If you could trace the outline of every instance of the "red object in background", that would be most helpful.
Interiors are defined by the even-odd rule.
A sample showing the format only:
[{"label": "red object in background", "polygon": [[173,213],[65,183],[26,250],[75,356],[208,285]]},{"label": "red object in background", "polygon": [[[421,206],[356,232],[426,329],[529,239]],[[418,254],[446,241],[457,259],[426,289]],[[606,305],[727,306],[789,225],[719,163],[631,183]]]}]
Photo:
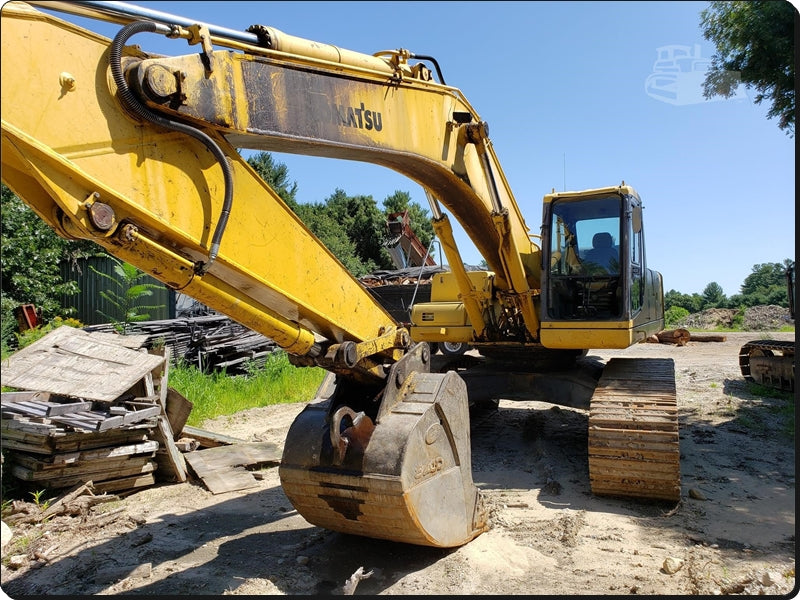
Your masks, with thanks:
[{"label": "red object in background", "polygon": [[39,325],[39,316],[33,304],[25,304],[17,307],[14,312],[18,323],[18,328],[21,332],[29,329],[33,329]]}]

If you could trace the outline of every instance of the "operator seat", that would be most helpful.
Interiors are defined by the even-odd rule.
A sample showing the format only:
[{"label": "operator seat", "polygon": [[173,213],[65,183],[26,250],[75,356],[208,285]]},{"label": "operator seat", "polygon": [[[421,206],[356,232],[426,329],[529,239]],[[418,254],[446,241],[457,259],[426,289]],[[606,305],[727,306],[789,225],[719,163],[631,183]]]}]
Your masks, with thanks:
[{"label": "operator seat", "polygon": [[593,248],[586,252],[584,259],[585,262],[593,263],[605,269],[610,273],[619,273],[619,258],[618,251],[613,245],[613,239],[610,233],[606,232],[599,232],[594,235],[592,241]]}]

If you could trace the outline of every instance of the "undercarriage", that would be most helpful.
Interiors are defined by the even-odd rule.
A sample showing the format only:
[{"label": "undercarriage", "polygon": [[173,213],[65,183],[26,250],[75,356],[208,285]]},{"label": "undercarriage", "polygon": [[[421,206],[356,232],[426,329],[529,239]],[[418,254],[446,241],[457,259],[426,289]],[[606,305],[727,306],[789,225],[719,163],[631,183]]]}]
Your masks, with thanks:
[{"label": "undercarriage", "polygon": [[746,380],[784,391],[794,391],[794,357],[795,345],[794,341],[770,340],[754,340],[741,347],[739,354],[739,363],[742,374]]}]

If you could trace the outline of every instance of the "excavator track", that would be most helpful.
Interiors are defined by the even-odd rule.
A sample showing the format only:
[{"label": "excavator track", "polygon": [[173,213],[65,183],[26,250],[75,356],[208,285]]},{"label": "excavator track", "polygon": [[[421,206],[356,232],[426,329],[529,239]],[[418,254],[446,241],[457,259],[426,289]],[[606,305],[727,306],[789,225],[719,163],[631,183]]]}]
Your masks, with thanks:
[{"label": "excavator track", "polygon": [[783,340],[754,340],[743,345],[739,352],[739,363],[742,375],[746,380],[786,391],[794,391],[794,362],[795,342]]},{"label": "excavator track", "polygon": [[613,358],[606,365],[591,400],[588,437],[589,471],[592,492],[597,495],[633,497],[672,501],[680,500],[680,456],[674,364],[673,359],[653,359]]}]

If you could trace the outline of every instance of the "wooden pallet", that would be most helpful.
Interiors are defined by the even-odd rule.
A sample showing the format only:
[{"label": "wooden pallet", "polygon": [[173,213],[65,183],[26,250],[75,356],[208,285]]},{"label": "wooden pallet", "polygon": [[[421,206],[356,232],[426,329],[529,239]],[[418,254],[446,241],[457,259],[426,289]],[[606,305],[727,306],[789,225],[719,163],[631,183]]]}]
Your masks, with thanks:
[{"label": "wooden pallet", "polygon": [[[12,465],[12,473],[20,479],[30,482],[34,482],[37,488],[42,487],[50,489],[58,489],[68,487],[89,481],[95,482],[96,489],[106,491],[122,489],[118,484],[123,480],[130,482],[152,474],[158,467],[152,459],[144,458],[134,458],[124,465],[107,466],[106,470],[92,470],[88,468],[75,473],[66,470],[56,475],[50,473],[48,477],[31,477],[31,471],[17,465]],[[108,487],[101,486],[108,481]]]},{"label": "wooden pallet", "polygon": [[84,481],[101,481],[139,473],[144,468],[148,471],[154,470],[152,458],[158,446],[157,442],[152,441],[140,445],[116,447],[112,449],[115,453],[109,452],[107,456],[86,457],[82,460],[71,462],[56,454],[47,461],[20,454],[15,456],[12,471],[15,476],[24,481],[35,481],[49,484],[52,487],[62,487],[61,480],[81,477]]},{"label": "wooden pallet", "polygon": [[257,481],[254,475],[245,467],[277,466],[281,459],[281,449],[271,442],[253,442],[210,448],[186,454],[186,459],[191,468],[213,494],[244,489],[257,485]]},{"label": "wooden pallet", "polygon": [[20,450],[36,454],[51,454],[61,452],[72,452],[106,446],[126,444],[146,440],[153,427],[151,423],[133,425],[120,429],[97,432],[76,431],[54,425],[28,421],[24,416],[19,419],[3,419],[0,425],[0,432],[4,449]]}]

